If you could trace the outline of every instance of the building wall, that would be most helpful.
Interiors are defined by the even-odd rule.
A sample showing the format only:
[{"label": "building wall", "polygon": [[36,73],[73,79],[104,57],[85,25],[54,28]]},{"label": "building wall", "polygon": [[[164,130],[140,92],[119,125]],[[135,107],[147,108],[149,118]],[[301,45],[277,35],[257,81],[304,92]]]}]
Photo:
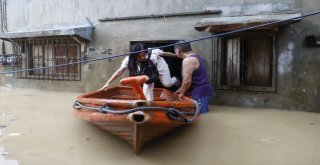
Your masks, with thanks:
[{"label": "building wall", "polygon": [[[52,1],[30,0],[11,0],[7,2],[7,26],[8,31],[16,31],[26,28],[35,28],[50,25],[79,24],[87,23],[86,17],[95,25],[93,41],[87,43],[87,47],[102,48],[103,50],[112,49],[112,55],[127,53],[129,50],[129,45],[130,41],[170,40],[185,39],[187,40],[209,35],[209,33],[200,33],[193,29],[194,25],[201,16],[179,17],[156,19],[131,20],[127,21],[99,22],[98,19],[140,15],[161,14],[183,12],[202,11],[204,7],[219,2],[207,0],[197,1],[173,1],[139,0],[135,1],[125,0],[111,0],[107,1],[101,0],[90,1],[86,0],[80,0],[76,1],[72,0],[67,1],[57,0]],[[8,84],[18,87],[23,87],[38,88],[52,90],[64,90],[85,92],[95,90],[103,86],[106,81],[118,67],[123,58],[116,58],[109,62],[108,60],[82,64],[82,81],[78,82],[54,81],[49,81],[49,86],[47,81],[39,80],[32,80],[12,79],[9,74],[2,82],[3,85]],[[199,43],[196,44],[195,50],[201,50],[200,54],[207,54],[211,48],[210,41],[203,41],[204,45]],[[94,52],[91,58],[104,57]]]},{"label": "building wall", "polygon": [[[56,25],[65,24],[82,24],[87,22],[86,17],[95,25],[93,41],[87,43],[87,47],[101,48],[105,50],[112,49],[112,54],[122,54],[129,51],[129,41],[136,41],[167,40],[177,40],[181,39],[190,40],[210,35],[208,32],[199,32],[194,30],[194,26],[203,16],[174,17],[168,18],[102,22],[97,19],[142,15],[186,12],[201,11],[209,6],[255,3],[282,2],[286,2],[289,0],[227,0],[165,0],[161,1],[153,0],[75,0],[53,0],[49,1],[35,0],[7,0],[7,26],[8,31],[16,31],[22,28],[29,27],[39,27],[52,24]],[[304,37],[308,35],[320,35],[320,15],[304,18],[301,22],[280,29],[277,52],[277,81],[276,92],[272,93],[239,92],[223,91],[216,91],[211,103],[222,105],[245,106],[250,107],[265,107],[295,110],[314,111],[320,112],[319,78],[320,48],[309,48],[304,46]],[[73,82],[63,81],[30,80],[13,78],[8,75],[0,75],[0,85],[10,84],[14,87],[36,88],[48,90],[85,92],[96,90],[101,87],[105,82],[119,66],[123,58],[115,58],[110,62],[107,60],[82,64],[82,80]],[[206,58],[210,77],[211,79],[212,45],[212,40],[207,40],[194,43],[192,43],[194,50]],[[310,12],[319,10],[320,1],[316,0],[294,0],[294,7],[300,9],[302,14],[306,14]],[[91,58],[102,57],[106,56],[98,53],[94,53]]]},{"label": "building wall", "polygon": [[[243,106],[248,107],[264,107],[284,109],[310,111],[320,112],[320,94],[319,96],[320,86],[319,79],[320,71],[319,65],[320,59],[320,47],[307,47],[304,43],[306,36],[311,35],[320,36],[320,32],[319,27],[320,15],[317,15],[308,17],[299,22],[279,29],[278,35],[277,52],[276,58],[277,58],[276,92],[267,93],[251,92],[218,91],[217,91],[213,100],[214,104],[223,105]],[[313,12],[319,11],[320,1],[315,0],[301,1],[296,0],[294,3],[294,7],[300,10],[302,14],[307,14]]]}]

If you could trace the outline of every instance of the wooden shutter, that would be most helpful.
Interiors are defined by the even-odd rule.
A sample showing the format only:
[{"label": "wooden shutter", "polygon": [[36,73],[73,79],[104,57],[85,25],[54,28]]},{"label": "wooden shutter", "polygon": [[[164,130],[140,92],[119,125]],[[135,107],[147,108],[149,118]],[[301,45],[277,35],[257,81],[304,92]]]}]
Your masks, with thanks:
[{"label": "wooden shutter", "polygon": [[231,39],[228,39],[227,42],[227,49],[226,66],[226,83],[227,85],[238,86],[240,85],[240,38],[235,38]]},{"label": "wooden shutter", "polygon": [[247,85],[262,86],[271,86],[272,84],[272,74],[271,70],[272,54],[273,49],[272,48],[272,37],[268,37],[270,38],[255,38],[247,39],[246,53],[247,59],[246,75],[245,79]]}]

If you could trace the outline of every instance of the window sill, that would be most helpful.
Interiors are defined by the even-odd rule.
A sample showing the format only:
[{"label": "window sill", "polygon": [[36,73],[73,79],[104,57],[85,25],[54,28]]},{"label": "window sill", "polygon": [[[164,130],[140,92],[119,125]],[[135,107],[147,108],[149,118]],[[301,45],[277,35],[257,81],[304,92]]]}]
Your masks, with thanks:
[{"label": "window sill", "polygon": [[216,90],[233,91],[244,91],[249,92],[247,91],[256,92],[276,92],[276,88],[274,87],[255,86],[232,86],[224,85],[220,85],[215,88]]}]

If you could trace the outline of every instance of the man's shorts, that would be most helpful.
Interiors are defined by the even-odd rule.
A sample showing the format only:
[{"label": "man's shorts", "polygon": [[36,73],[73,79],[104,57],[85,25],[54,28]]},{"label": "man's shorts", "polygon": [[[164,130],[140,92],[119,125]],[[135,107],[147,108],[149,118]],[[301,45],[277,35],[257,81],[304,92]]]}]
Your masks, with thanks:
[{"label": "man's shorts", "polygon": [[201,114],[208,113],[209,111],[209,107],[208,106],[209,98],[211,97],[208,96],[203,97],[195,100],[197,101],[197,102],[201,104],[201,112],[200,110]]}]

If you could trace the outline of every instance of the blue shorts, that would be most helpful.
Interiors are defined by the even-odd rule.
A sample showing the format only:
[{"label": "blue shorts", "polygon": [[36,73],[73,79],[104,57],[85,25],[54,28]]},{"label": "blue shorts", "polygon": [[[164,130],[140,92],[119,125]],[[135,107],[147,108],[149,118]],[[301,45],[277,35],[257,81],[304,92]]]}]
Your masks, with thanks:
[{"label": "blue shorts", "polygon": [[201,112],[200,110],[201,114],[202,114],[210,112],[209,111],[208,103],[209,101],[209,96],[207,96],[197,99],[196,100],[197,102],[201,104]]}]

